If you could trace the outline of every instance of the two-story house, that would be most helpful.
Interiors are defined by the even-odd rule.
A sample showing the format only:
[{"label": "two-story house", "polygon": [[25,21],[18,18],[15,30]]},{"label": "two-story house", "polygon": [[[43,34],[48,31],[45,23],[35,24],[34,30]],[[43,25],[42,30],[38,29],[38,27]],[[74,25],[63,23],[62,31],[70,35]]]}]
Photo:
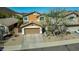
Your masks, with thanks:
[{"label": "two-story house", "polygon": [[[79,30],[79,12],[65,12],[63,13],[64,17],[63,21],[66,23],[67,27],[67,29],[68,31],[73,33],[74,32],[78,30]],[[55,23],[55,20],[56,19],[52,18],[50,19],[52,23]]]},{"label": "two-story house", "polygon": [[25,23],[21,26],[22,32],[22,34],[41,34],[42,32],[42,28],[40,23],[43,19],[44,22],[45,19],[46,18],[39,13],[37,12],[32,12],[30,13],[29,13],[23,16],[23,23]]},{"label": "two-story house", "polygon": [[69,12],[65,14],[66,21],[68,29],[68,31],[73,32],[77,31],[78,29],[79,31],[79,12]]}]

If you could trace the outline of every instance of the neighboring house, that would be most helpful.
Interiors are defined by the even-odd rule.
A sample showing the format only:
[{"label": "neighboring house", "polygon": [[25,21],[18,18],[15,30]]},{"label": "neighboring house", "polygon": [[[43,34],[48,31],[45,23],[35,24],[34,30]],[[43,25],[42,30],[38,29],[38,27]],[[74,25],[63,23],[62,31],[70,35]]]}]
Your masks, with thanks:
[{"label": "neighboring house", "polygon": [[44,23],[45,17],[45,16],[37,12],[31,12],[33,13],[29,13],[23,16],[23,23],[25,23],[21,26],[22,30],[22,34],[37,34],[40,33],[38,34],[42,33],[42,29],[41,24]]},{"label": "neighboring house", "polygon": [[72,13],[67,13],[65,16],[68,29],[68,31],[73,32],[77,31],[78,29],[79,31],[79,12],[70,12]]},{"label": "neighboring house", "polygon": [[1,23],[0,27],[2,27],[3,26],[5,30],[5,33],[7,31],[6,35],[9,33],[13,32],[11,31],[16,31],[13,29],[17,28],[18,19],[14,18],[1,18],[0,21],[0,25]]},{"label": "neighboring house", "polygon": [[[79,31],[79,12],[64,12],[64,20],[63,18],[64,22],[68,25],[67,26],[68,31],[73,32],[77,31],[78,29]],[[55,22],[56,22],[54,18],[50,17],[49,18],[49,19],[53,25]]]},{"label": "neighboring house", "polygon": [[79,24],[79,14],[74,12],[68,14],[66,14],[65,17],[67,20],[67,24],[70,25],[75,25]]}]

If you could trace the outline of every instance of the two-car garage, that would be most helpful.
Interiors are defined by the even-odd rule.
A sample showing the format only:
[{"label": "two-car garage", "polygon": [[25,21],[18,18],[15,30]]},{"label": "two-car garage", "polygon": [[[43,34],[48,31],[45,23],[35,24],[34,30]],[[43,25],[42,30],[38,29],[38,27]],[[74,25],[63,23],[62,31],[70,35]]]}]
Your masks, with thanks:
[{"label": "two-car garage", "polygon": [[42,33],[42,29],[40,25],[33,23],[29,24],[28,24],[22,27],[22,34],[26,34],[24,35],[29,34],[41,34]]},{"label": "two-car garage", "polygon": [[40,32],[40,28],[25,28],[24,30],[24,34],[39,34]]}]

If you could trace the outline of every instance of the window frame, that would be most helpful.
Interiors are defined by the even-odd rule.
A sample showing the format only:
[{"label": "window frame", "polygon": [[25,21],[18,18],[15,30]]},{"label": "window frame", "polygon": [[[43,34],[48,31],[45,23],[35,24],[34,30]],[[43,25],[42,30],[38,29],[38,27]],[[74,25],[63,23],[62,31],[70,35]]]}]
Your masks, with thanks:
[{"label": "window frame", "polygon": [[[29,20],[28,16],[25,16],[23,19],[27,21]],[[26,17],[27,19],[28,20],[25,19]]]},{"label": "window frame", "polygon": [[40,22],[41,20],[42,22],[41,17],[44,17],[43,22],[45,19],[45,17],[44,16],[40,16]]},{"label": "window frame", "polygon": [[71,17],[67,18],[71,20],[75,18],[74,16],[70,16]]}]

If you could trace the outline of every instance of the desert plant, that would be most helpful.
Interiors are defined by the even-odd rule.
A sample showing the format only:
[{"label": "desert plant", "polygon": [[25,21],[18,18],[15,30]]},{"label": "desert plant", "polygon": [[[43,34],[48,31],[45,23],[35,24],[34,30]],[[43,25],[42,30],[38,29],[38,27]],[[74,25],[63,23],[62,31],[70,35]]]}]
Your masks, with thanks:
[{"label": "desert plant", "polygon": [[[60,10],[59,8],[58,10],[54,10],[49,12],[47,15],[52,18],[51,20],[47,20],[47,27],[49,32],[51,32],[52,34],[56,35],[61,33],[65,33],[67,28],[66,26],[65,18],[64,18],[64,10]],[[52,20],[54,20],[52,21]],[[54,21],[54,22],[53,21]],[[53,22],[53,23],[52,23]]]}]

